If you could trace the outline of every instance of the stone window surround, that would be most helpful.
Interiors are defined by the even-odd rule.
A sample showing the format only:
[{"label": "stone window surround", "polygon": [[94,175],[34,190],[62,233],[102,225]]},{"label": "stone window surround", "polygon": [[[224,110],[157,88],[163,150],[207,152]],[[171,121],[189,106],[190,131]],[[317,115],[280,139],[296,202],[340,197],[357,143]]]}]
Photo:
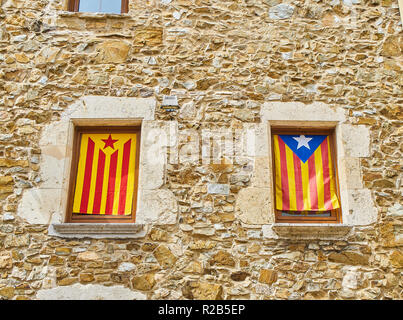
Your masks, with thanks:
[{"label": "stone window surround", "polygon": [[[144,237],[150,224],[176,224],[178,208],[175,197],[171,191],[161,188],[164,184],[166,164],[162,161],[150,164],[147,158],[158,153],[164,159],[164,149],[168,141],[159,142],[154,130],[167,130],[166,122],[154,120],[156,102],[154,98],[126,98],[95,96],[84,96],[68,107],[58,122],[51,123],[43,129],[40,145],[42,151],[40,173],[43,182],[39,187],[25,190],[19,206],[17,214],[31,224],[49,224],[48,235],[70,238],[135,238]],[[109,126],[141,126],[140,156],[139,171],[139,184],[137,202],[136,223],[64,223],[67,205],[67,192],[69,184],[72,150],[75,126]]]},{"label": "stone window surround", "polygon": [[[370,157],[370,143],[369,128],[363,125],[353,125],[349,123],[349,118],[345,109],[317,102],[308,105],[298,102],[265,102],[261,109],[261,123],[254,125],[256,131],[255,164],[250,187],[241,190],[237,198],[236,215],[244,226],[250,228],[262,228],[263,238],[320,239],[337,239],[344,238],[356,227],[365,226],[376,222],[378,211],[374,205],[370,190],[363,187],[361,177],[360,158]],[[281,126],[293,127],[321,127],[334,128],[336,137],[337,158],[342,219],[341,223],[275,223],[273,183],[272,175],[271,126]],[[256,206],[249,206],[254,201]]]},{"label": "stone window surround", "polygon": [[[50,225],[54,231],[66,238],[70,237],[81,238],[86,236],[90,236],[94,238],[110,237],[119,238],[136,238],[144,236],[145,229],[143,224],[133,223],[63,223]],[[65,164],[65,178],[62,190],[66,191],[62,197],[62,207],[64,210],[62,211],[64,222],[66,218],[68,202],[68,192],[70,184],[70,178],[71,162],[75,136],[75,127],[103,127],[107,128],[108,126],[125,127],[129,127],[130,126],[143,128],[142,123],[143,123],[142,119],[107,119],[85,118],[74,118],[70,120],[67,141],[67,148],[66,155],[69,160]],[[136,202],[139,203],[139,193],[138,193]],[[141,156],[141,146],[140,148],[140,158]],[[140,177],[141,167],[140,169],[139,175]]]}]

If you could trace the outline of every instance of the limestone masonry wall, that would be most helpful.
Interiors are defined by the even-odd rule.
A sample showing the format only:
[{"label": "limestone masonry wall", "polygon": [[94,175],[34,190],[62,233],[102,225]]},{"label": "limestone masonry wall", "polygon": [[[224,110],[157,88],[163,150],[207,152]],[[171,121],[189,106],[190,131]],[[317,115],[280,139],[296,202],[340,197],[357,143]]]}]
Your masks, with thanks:
[{"label": "limestone masonry wall", "polygon": [[[60,0],[1,0],[0,16],[0,299],[327,299],[403,299],[403,195],[402,191],[403,119],[403,33],[397,0],[129,0],[129,12],[123,15],[66,12],[67,2]],[[133,119],[142,124],[142,138],[155,129],[170,133],[171,141],[142,140],[142,151],[138,221],[145,225],[138,238],[67,238],[58,235],[52,225],[63,223],[71,144],[69,133],[74,122],[95,119],[121,121]],[[270,124],[278,121],[326,121],[336,126],[343,218],[342,233],[329,226],[299,228],[291,225],[282,229],[274,223],[269,139]],[[240,158],[224,159],[222,163],[207,163],[197,159],[175,163],[168,160],[174,152],[182,155],[198,146],[191,137],[201,137],[203,130],[225,130],[235,134],[252,128],[258,137],[250,162]],[[151,166],[146,157],[146,149],[155,142],[164,159],[160,166]],[[179,108],[171,113],[161,108],[165,96],[177,98]]]}]

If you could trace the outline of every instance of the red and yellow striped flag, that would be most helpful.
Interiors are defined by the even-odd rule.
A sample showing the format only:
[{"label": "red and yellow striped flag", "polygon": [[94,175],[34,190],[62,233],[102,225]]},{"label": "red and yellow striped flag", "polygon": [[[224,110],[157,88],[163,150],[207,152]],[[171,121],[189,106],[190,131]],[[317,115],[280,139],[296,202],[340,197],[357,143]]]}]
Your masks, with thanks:
[{"label": "red and yellow striped flag", "polygon": [[276,191],[276,209],[287,211],[327,211],[339,208],[339,203],[336,192],[335,178],[333,172],[331,151],[329,141],[329,136],[323,135],[274,135],[274,147],[275,167],[276,183],[275,187]]},{"label": "red and yellow striped flag", "polygon": [[73,205],[73,213],[88,214],[121,215],[131,215],[132,207],[135,180],[136,138],[136,133],[127,133],[97,134],[91,133],[81,135],[81,142]]}]

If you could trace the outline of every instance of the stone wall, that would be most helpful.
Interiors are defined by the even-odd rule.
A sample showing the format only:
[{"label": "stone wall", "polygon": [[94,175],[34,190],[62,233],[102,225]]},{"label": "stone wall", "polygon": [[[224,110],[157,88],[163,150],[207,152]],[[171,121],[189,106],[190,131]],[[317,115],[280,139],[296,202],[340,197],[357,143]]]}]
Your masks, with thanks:
[{"label": "stone wall", "polygon": [[[401,299],[403,262],[402,135],[403,35],[397,0],[292,1],[270,0],[129,0],[129,13],[121,15],[65,12],[66,2],[54,0],[3,0],[0,11],[0,299],[72,299],[76,298],[187,299]],[[139,108],[127,102],[128,117],[141,117],[152,128],[174,120],[177,125],[177,147],[179,153],[191,148],[186,132],[195,132],[201,137],[203,130],[238,130],[264,127],[290,106],[318,106],[320,114],[343,115],[339,123],[348,137],[345,150],[357,139],[366,151],[347,158],[340,175],[350,176],[342,195],[350,203],[359,197],[361,219],[351,218],[348,233],[334,238],[326,228],[309,238],[279,235],[272,226],[269,174],[264,148],[256,153],[253,167],[241,159],[219,163],[196,161],[173,163],[167,160],[155,178],[156,187],[147,189],[150,201],[143,209],[152,208],[156,217],[167,213],[161,206],[167,203],[176,216],[157,223],[152,219],[144,219],[146,234],[136,239],[65,238],[50,234],[49,224],[61,221],[63,214],[57,203],[43,207],[40,200],[48,194],[62,201],[63,180],[58,165],[65,155],[57,142],[68,146],[68,134],[49,137],[58,123],[74,115],[74,107],[94,96],[98,99],[113,97],[128,101],[148,99],[154,107],[146,116],[138,116]],[[168,113],[162,107],[164,96],[176,96],[180,108]],[[115,104],[108,113],[122,112],[122,104]],[[142,173],[151,175],[156,172],[144,169]]]}]

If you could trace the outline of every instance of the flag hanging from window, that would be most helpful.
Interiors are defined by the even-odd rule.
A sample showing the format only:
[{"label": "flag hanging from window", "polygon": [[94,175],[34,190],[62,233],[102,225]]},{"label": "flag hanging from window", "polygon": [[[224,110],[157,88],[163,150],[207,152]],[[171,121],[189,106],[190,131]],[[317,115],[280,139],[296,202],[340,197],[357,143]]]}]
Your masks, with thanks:
[{"label": "flag hanging from window", "polygon": [[115,215],[131,215],[132,207],[135,180],[136,138],[136,133],[122,133],[102,134],[86,133],[81,135],[81,142],[73,205],[73,213],[88,214]]},{"label": "flag hanging from window", "polygon": [[329,136],[325,135],[274,135],[274,151],[276,183],[275,187],[276,193],[276,209],[287,211],[327,211],[339,208],[339,203],[336,192],[336,187],[335,178],[332,165],[332,159]]}]

